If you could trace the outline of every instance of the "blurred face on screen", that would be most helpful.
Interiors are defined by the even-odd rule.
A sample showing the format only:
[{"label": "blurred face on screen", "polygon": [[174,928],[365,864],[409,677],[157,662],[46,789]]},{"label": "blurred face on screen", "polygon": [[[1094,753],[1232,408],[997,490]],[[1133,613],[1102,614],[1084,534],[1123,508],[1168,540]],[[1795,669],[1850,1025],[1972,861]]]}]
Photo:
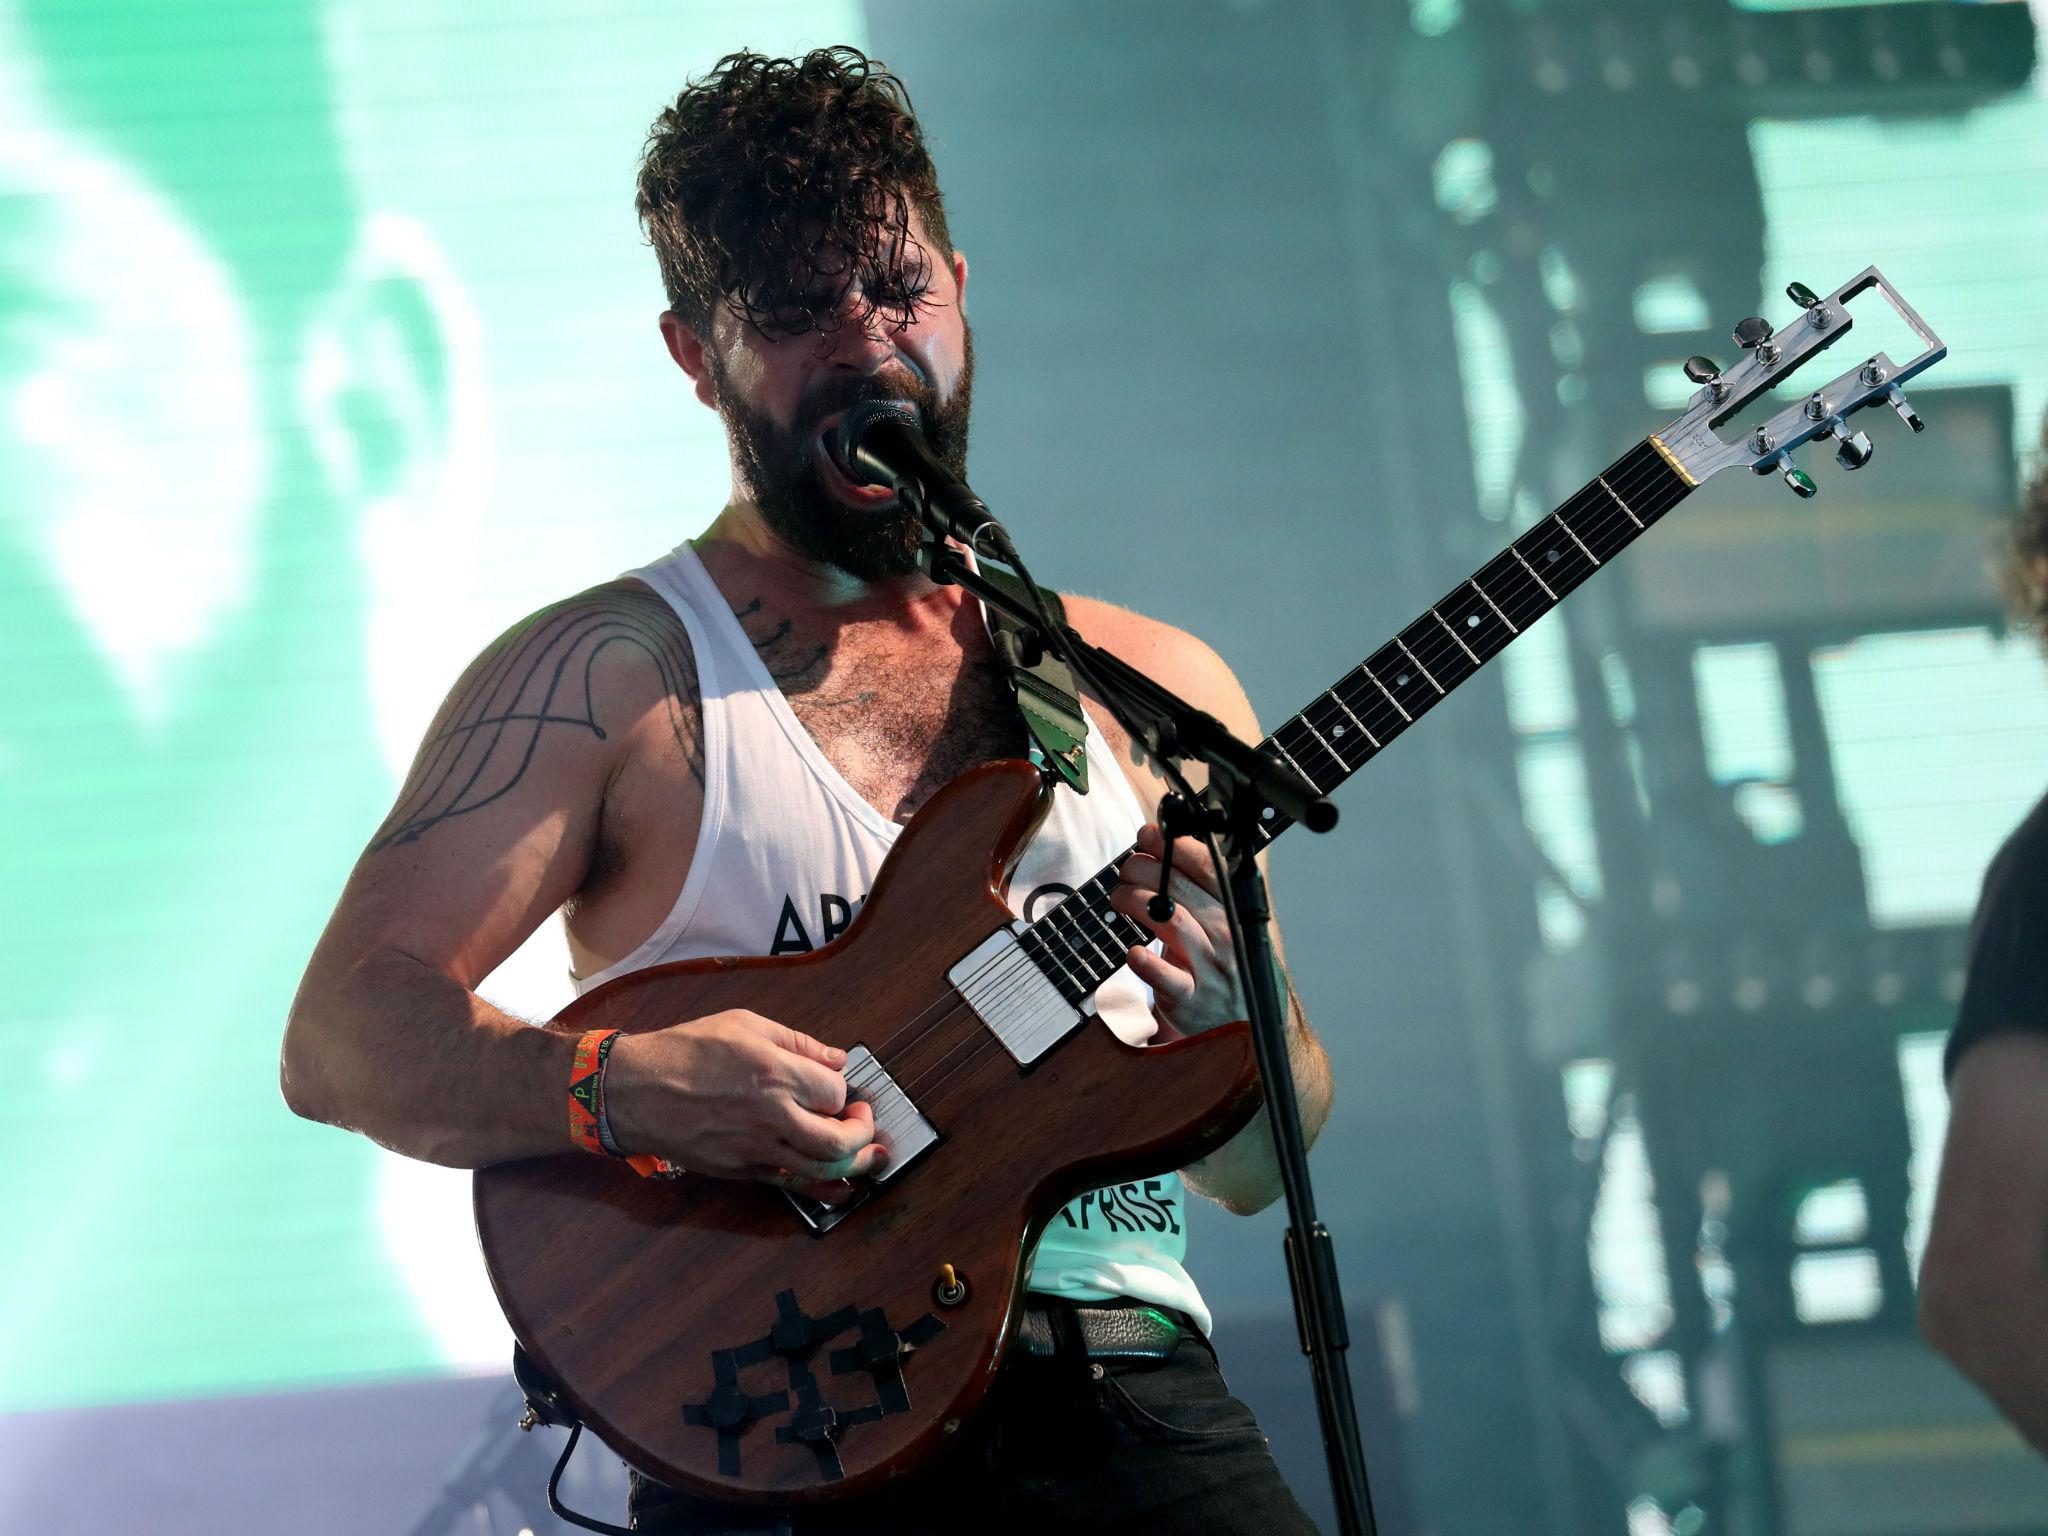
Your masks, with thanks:
[{"label": "blurred face on screen", "polygon": [[[906,260],[901,267],[917,274],[922,290],[908,324],[895,324],[883,309],[855,319],[861,305],[856,283],[839,297],[843,323],[833,330],[774,336],[721,308],[714,312],[701,389],[721,415],[732,451],[737,490],[754,503],[770,530],[797,554],[867,581],[914,571],[921,526],[887,491],[855,484],[839,465],[831,448],[831,436],[850,405],[865,400],[903,400],[917,407],[924,433],[941,460],[965,476],[973,369],[972,337],[962,305],[967,264],[956,254],[952,260]],[[922,221],[912,218],[912,238],[926,246]]]},{"label": "blurred face on screen", "polygon": [[162,195],[46,112],[30,81],[0,74],[0,461],[0,553],[12,599],[0,629],[9,650],[46,651],[51,637],[20,634],[22,625],[67,621],[81,631],[141,721],[160,719],[178,688],[180,662],[247,593],[253,532],[269,469],[254,380],[254,338],[225,270]]},{"label": "blurred face on screen", "polygon": [[[249,598],[257,567],[256,532],[273,468],[271,440],[263,427],[253,327],[224,267],[168,198],[79,129],[59,119],[24,71],[0,0],[0,654],[8,665],[0,718],[0,798],[16,828],[0,910],[0,942],[35,958],[26,1010],[76,1008],[96,984],[75,964],[97,933],[160,931],[165,883],[185,883],[214,840],[193,815],[193,786],[218,777],[232,713],[198,708],[208,645]],[[211,747],[210,768],[170,769],[163,755],[172,736]],[[84,1050],[95,1026],[74,1021]]]},{"label": "blurred face on screen", "polygon": [[[198,117],[136,28],[173,13],[153,6],[101,27],[47,3],[28,9],[0,0],[0,654],[8,663],[7,707],[0,711],[0,797],[23,810],[16,879],[0,898],[0,936],[19,925],[49,955],[132,910],[136,939],[182,954],[173,916],[196,923],[241,885],[223,854],[275,783],[303,797],[332,787],[268,769],[286,758],[304,762],[305,720],[326,731],[325,750],[353,739],[360,652],[345,512],[307,426],[316,381],[303,359],[352,216],[325,181],[306,177],[271,201],[249,194],[250,236],[232,260],[217,204],[259,159],[236,120]],[[265,829],[271,848],[302,847],[318,819],[275,815]],[[158,97],[138,96],[129,83],[162,75]],[[316,143],[292,122],[293,143]]]},{"label": "blurred face on screen", "polygon": [[[117,0],[0,2],[0,803],[7,815],[6,881],[0,881],[0,965],[10,982],[0,1033],[49,1121],[99,1115],[93,1137],[59,1148],[23,1120],[4,1152],[22,1175],[0,1186],[0,1225],[53,1261],[0,1269],[0,1313],[39,1321],[0,1337],[0,1375],[40,1403],[184,1392],[325,1370],[317,1308],[268,1304],[289,1289],[265,1270],[275,1253],[397,1290],[376,1266],[367,1168],[306,1143],[275,1097],[277,1024],[337,882],[384,797],[363,729],[362,580],[349,535],[370,493],[391,494],[403,418],[339,346],[352,332],[329,317],[358,219],[324,128],[321,64],[304,8],[279,0]],[[241,82],[267,111],[191,84],[195,77]],[[306,1224],[306,1190],[319,1189],[322,1225]]]},{"label": "blurred face on screen", "polygon": [[[360,703],[364,615],[385,612],[391,582],[366,579],[363,540],[414,537],[410,565],[387,558],[367,575],[432,563],[418,513],[444,418],[445,359],[422,286],[394,255],[388,226],[361,217],[332,131],[315,11],[301,0],[132,0],[79,13],[58,0],[0,1],[0,571],[16,601],[0,607],[0,647],[52,659],[25,679],[30,703],[78,712],[173,754],[207,752],[218,768],[285,749],[284,717],[319,709],[331,738]],[[250,86],[244,112],[214,110],[249,49],[235,14],[270,27],[260,45],[269,75]],[[260,750],[226,756],[198,738],[226,727]],[[262,670],[319,685],[252,688],[251,657]],[[162,44],[182,37],[204,42],[166,56]]]}]

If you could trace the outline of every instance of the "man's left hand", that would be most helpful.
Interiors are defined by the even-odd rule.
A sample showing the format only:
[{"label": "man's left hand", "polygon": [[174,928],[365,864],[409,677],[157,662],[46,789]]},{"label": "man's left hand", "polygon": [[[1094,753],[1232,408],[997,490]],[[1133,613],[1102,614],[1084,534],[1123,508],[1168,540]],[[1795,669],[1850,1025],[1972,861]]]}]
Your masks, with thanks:
[{"label": "man's left hand", "polygon": [[1164,842],[1159,825],[1148,822],[1140,830],[1136,849],[1119,868],[1121,882],[1111,895],[1111,904],[1163,941],[1163,956],[1146,947],[1132,947],[1126,956],[1134,974],[1153,989],[1155,1013],[1179,1034],[1194,1034],[1246,1016],[1218,874],[1207,847],[1195,838],[1176,838],[1169,889],[1175,912],[1164,922],[1153,920],[1146,908],[1159,889]]}]

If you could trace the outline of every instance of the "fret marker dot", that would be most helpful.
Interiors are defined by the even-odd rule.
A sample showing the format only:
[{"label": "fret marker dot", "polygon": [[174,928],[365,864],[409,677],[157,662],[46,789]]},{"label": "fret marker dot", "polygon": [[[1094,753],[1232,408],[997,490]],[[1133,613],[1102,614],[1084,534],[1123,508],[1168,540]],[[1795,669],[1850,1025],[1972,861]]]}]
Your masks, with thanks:
[{"label": "fret marker dot", "polygon": [[1406,686],[1410,681],[1410,676],[1404,673],[1397,676],[1397,686]]},{"label": "fret marker dot", "polygon": [[1273,819],[1276,815],[1276,811],[1274,807],[1269,806],[1262,808],[1261,815],[1262,819],[1267,820]]},{"label": "fret marker dot", "polygon": [[1468,628],[1474,628],[1478,627],[1480,621],[1477,615],[1468,615],[1465,622]]},{"label": "fret marker dot", "polygon": [[1560,553],[1557,549],[1553,548],[1546,552],[1546,558],[1548,562],[1555,563],[1560,557]]},{"label": "fret marker dot", "polygon": [[1346,733],[1347,727],[1341,723],[1333,725],[1332,732],[1333,736],[1341,736]]}]

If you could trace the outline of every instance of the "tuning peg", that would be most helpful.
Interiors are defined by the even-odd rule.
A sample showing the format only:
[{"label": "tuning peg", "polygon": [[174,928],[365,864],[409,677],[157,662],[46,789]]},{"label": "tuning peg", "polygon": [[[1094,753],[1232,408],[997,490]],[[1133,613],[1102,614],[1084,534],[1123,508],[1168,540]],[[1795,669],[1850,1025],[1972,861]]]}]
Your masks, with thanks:
[{"label": "tuning peg", "polygon": [[1726,398],[1730,391],[1729,386],[1722,377],[1719,367],[1709,358],[1702,356],[1694,356],[1687,359],[1683,365],[1683,371],[1692,382],[1706,385],[1710,398],[1717,402]]},{"label": "tuning peg", "polygon": [[1733,339],[1744,350],[1754,349],[1771,338],[1773,330],[1767,319],[1753,315],[1741,321],[1734,330]]},{"label": "tuning peg", "polygon": [[1817,486],[1810,476],[1796,466],[1788,453],[1780,456],[1779,462],[1783,478],[1788,487],[1802,499],[1810,499],[1817,495]]},{"label": "tuning peg", "polygon": [[1787,297],[1803,309],[1812,309],[1821,302],[1819,296],[1804,284],[1794,280],[1786,288]]},{"label": "tuning peg", "polygon": [[1892,386],[1886,392],[1886,400],[1913,432],[1917,433],[1925,430],[1925,422],[1917,413],[1897,386]]},{"label": "tuning peg", "polygon": [[1869,437],[1860,431],[1851,431],[1843,421],[1837,419],[1830,430],[1837,442],[1836,460],[1844,470],[1855,470],[1868,463],[1875,451]]}]

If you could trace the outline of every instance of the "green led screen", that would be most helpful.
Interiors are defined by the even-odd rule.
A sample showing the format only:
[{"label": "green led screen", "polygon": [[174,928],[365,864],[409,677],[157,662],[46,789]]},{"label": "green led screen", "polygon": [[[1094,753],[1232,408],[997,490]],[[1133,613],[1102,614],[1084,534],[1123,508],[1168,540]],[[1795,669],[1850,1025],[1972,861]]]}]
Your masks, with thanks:
[{"label": "green led screen", "polygon": [[[541,5],[0,1],[0,778],[7,870],[0,888],[1,1037],[11,1066],[0,1214],[0,1388],[15,1409],[212,1392],[506,1360],[506,1337],[474,1256],[464,1174],[415,1164],[288,1113],[275,1084],[281,1022],[313,939],[439,695],[480,642],[524,611],[660,553],[706,524],[726,493],[717,421],[683,390],[655,330],[661,287],[631,214],[632,174],[648,122],[684,81],[739,45],[781,52],[864,37],[853,3]],[[569,995],[553,924],[486,989],[506,1007],[544,1017]]]}]

